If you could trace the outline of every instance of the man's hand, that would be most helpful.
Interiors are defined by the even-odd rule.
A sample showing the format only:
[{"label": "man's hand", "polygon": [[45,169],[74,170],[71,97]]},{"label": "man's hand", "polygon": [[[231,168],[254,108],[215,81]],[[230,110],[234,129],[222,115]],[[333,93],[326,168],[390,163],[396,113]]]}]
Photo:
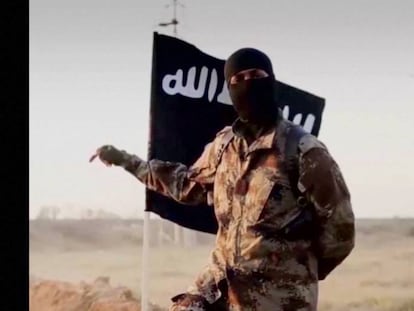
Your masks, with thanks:
[{"label": "man's hand", "polygon": [[105,145],[97,149],[96,153],[90,158],[89,162],[91,162],[97,157],[107,166],[109,166],[114,165],[119,166],[123,164],[128,160],[129,156],[125,151],[118,150],[118,149],[111,145]]},{"label": "man's hand", "polygon": [[171,306],[169,310],[172,311],[186,310],[205,311],[210,310],[209,305],[205,298],[201,296],[187,293],[183,293],[175,296],[170,299],[173,301],[173,305]]}]

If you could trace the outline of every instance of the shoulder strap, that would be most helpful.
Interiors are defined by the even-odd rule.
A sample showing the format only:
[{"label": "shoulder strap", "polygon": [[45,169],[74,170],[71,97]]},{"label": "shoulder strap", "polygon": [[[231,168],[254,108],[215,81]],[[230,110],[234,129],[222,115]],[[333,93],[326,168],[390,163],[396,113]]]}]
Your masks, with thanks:
[{"label": "shoulder strap", "polygon": [[287,158],[297,157],[298,156],[299,144],[301,138],[309,133],[305,131],[302,127],[298,125],[293,124],[289,126],[288,126],[286,135],[285,156]]},{"label": "shoulder strap", "polygon": [[299,156],[298,152],[300,139],[308,133],[299,125],[292,124],[286,128],[285,141],[285,151],[284,155],[285,159],[287,173],[292,192],[297,199],[301,194],[297,186],[298,181],[299,177],[299,164],[298,160]]},{"label": "shoulder strap", "polygon": [[232,130],[228,130],[224,135],[220,146],[216,156],[216,167],[220,164],[223,154],[229,144],[234,137],[234,134]]}]

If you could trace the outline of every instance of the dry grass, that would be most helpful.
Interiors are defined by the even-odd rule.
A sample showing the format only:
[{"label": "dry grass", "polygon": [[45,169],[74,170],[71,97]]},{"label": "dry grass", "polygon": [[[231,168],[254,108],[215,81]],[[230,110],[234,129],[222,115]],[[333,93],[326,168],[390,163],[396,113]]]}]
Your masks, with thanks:
[{"label": "dry grass", "polygon": [[[414,224],[414,220],[394,219],[396,220],[363,220],[358,222],[357,231],[357,245],[351,256],[324,281],[320,283],[320,311],[356,310],[361,311],[381,310],[394,311],[414,311],[414,235],[410,234]],[[57,224],[53,227],[42,224],[31,225],[30,273],[36,276],[77,282],[81,280],[91,281],[100,276],[109,276],[112,284],[128,286],[138,296],[140,289],[141,252],[139,227],[130,225],[123,226],[119,224],[89,226],[88,232],[82,230],[81,226],[75,225],[78,232],[71,232],[66,224],[62,232]],[[179,249],[175,247],[153,247],[151,251],[150,266],[150,296],[152,302],[165,307],[169,305],[169,297],[186,289],[205,262],[211,246],[206,245],[191,249]]]}]

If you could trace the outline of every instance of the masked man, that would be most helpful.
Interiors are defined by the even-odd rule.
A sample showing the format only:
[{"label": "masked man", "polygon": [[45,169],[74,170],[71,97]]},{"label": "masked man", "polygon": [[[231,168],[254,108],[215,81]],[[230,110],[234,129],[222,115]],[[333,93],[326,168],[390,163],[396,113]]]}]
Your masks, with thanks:
[{"label": "masked man", "polygon": [[300,127],[283,118],[277,99],[277,90],[271,60],[263,53],[250,47],[234,52],[225,63],[225,77],[231,99],[239,118],[231,126],[226,127],[218,133],[213,141],[207,144],[200,158],[191,166],[152,159],[147,162],[136,156],[107,145],[98,149],[96,154],[105,164],[120,166],[132,174],[148,188],[182,203],[196,205],[207,202],[213,204],[219,227],[214,248],[206,266],[186,293],[175,296],[170,310],[317,310],[318,280],[322,280],[349,255],[354,246],[354,217],[350,201],[350,195],[339,168],[324,144],[311,134],[300,132]]}]

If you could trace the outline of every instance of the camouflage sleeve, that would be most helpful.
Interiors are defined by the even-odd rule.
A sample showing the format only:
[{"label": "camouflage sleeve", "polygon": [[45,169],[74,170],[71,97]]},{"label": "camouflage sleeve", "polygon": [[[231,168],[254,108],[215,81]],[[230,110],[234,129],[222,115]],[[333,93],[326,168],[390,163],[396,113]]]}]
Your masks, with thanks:
[{"label": "camouflage sleeve", "polygon": [[206,145],[202,154],[198,160],[190,167],[183,164],[153,159],[149,161],[145,161],[134,155],[130,155],[127,160],[122,166],[144,184],[149,189],[164,195],[184,204],[195,205],[203,203],[212,203],[208,199],[211,195],[216,169],[215,163],[217,150],[221,141],[223,131],[221,131],[212,142]]},{"label": "camouflage sleeve", "polygon": [[301,154],[299,166],[300,168],[300,175],[298,185],[299,191],[304,192],[315,208],[319,232],[315,242],[315,248],[319,264],[319,279],[322,280],[349,255],[354,247],[355,231],[354,215],[351,204],[350,194],[338,165],[329,153],[326,147],[313,136],[305,136],[300,143]]}]

